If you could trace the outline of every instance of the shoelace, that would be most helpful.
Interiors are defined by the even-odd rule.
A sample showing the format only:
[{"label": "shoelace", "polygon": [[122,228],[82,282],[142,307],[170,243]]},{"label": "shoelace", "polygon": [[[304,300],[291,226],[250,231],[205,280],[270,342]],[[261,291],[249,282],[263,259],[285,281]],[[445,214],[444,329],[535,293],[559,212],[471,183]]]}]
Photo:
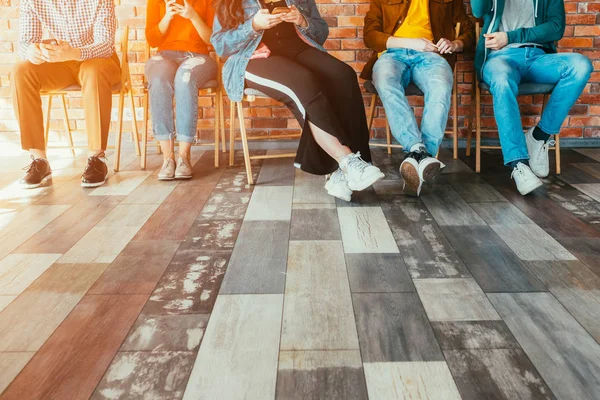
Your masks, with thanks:
[{"label": "shoelace", "polygon": [[351,156],[350,157],[347,163],[347,167],[349,168],[351,167],[355,169],[359,172],[361,173],[370,165],[364,161],[361,157],[360,152],[357,152],[357,153]]},{"label": "shoelace", "polygon": [[421,162],[422,160],[426,158],[431,157],[431,155],[425,151],[412,151],[414,152],[409,152],[409,153],[405,155],[404,159],[411,158],[415,159],[417,162]]},{"label": "shoelace", "polygon": [[335,172],[331,174],[330,179],[331,182],[332,180],[332,183],[338,183],[346,181],[346,179],[344,175],[344,173],[339,170],[336,170]]},{"label": "shoelace", "polygon": [[30,155],[30,157],[32,161],[28,166],[22,168],[22,170],[26,170],[27,173],[31,172],[34,169],[39,172],[40,172],[37,166],[44,162],[42,159],[37,159],[32,155]]},{"label": "shoelace", "polygon": [[88,157],[87,161],[88,161],[84,170],[84,173],[88,172],[90,169],[91,168],[99,172],[102,172],[95,167],[96,163],[98,162],[102,162],[98,156],[90,156],[92,157]]},{"label": "shoelace", "polygon": [[549,148],[556,145],[556,141],[554,140],[549,140],[542,146],[542,150],[545,152],[547,152]]},{"label": "shoelace", "polygon": [[520,163],[518,163],[516,167],[513,170],[511,174],[511,178],[513,178],[515,174],[516,173],[517,173],[522,176],[524,175],[524,164]]}]

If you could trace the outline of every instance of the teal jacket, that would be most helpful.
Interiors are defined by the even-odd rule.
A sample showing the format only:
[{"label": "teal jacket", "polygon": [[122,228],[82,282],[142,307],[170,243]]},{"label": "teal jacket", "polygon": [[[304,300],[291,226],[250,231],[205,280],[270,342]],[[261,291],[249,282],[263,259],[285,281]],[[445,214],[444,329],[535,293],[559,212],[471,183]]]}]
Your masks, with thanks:
[{"label": "teal jacket", "polygon": [[[556,52],[556,46],[555,42],[561,39],[564,33],[566,22],[564,4],[563,0],[530,0],[534,2],[535,26],[531,28],[521,28],[513,31],[507,32],[509,44],[514,43],[536,43],[542,45],[549,52]],[[505,0],[471,0],[472,13],[477,18],[483,18],[484,21],[476,51],[475,62],[475,66],[480,78],[483,66],[488,55],[488,51],[485,47],[484,33],[492,33],[497,32],[500,24],[505,4]]]}]

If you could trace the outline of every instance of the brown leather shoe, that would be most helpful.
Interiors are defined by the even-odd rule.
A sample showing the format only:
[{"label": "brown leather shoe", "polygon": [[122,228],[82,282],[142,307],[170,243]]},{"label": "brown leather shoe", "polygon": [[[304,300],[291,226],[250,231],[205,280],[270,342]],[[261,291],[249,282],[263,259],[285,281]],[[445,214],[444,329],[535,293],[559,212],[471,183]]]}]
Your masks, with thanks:
[{"label": "brown leather shoe", "polygon": [[100,157],[96,156],[92,156],[87,159],[87,164],[82,176],[81,186],[87,188],[94,188],[103,185],[106,181],[108,173],[108,169],[106,164]]},{"label": "brown leather shoe", "polygon": [[41,186],[46,183],[51,183],[52,179],[52,172],[48,161],[42,158],[36,158],[31,154],[32,163],[27,167],[23,169],[27,171],[23,178],[19,182],[22,187],[30,189],[36,188]]}]

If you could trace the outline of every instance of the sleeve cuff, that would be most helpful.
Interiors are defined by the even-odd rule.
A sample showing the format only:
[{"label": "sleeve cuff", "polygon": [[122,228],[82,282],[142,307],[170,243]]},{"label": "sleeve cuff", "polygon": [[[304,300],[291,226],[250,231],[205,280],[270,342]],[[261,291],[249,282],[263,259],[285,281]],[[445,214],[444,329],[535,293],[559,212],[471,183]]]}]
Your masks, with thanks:
[{"label": "sleeve cuff", "polygon": [[254,30],[252,23],[253,19],[254,18],[249,18],[244,24],[244,28],[243,28],[246,34],[250,37],[254,39],[259,37],[261,33]]}]

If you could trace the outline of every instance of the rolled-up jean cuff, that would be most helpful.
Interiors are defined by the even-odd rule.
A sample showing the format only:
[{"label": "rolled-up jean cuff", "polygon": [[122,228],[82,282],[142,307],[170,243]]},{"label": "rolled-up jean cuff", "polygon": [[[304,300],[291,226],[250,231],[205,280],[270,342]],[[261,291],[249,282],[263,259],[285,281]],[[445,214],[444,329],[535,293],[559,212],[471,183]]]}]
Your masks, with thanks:
[{"label": "rolled-up jean cuff", "polygon": [[507,166],[512,162],[519,160],[529,160],[530,157],[528,155],[524,155],[524,156],[513,157],[513,158],[509,160],[504,162],[504,165]]},{"label": "rolled-up jean cuff", "polygon": [[153,135],[155,140],[161,141],[165,141],[174,139],[176,136],[176,134],[175,133],[164,135],[163,135],[155,133]]},{"label": "rolled-up jean cuff", "polygon": [[192,143],[194,142],[196,138],[195,136],[177,135],[176,138],[177,141],[182,142],[188,143]]},{"label": "rolled-up jean cuff", "polygon": [[544,126],[543,121],[540,120],[540,121],[537,125],[539,128],[547,134],[550,135],[558,135],[560,132],[560,128],[556,130],[548,129]]}]

